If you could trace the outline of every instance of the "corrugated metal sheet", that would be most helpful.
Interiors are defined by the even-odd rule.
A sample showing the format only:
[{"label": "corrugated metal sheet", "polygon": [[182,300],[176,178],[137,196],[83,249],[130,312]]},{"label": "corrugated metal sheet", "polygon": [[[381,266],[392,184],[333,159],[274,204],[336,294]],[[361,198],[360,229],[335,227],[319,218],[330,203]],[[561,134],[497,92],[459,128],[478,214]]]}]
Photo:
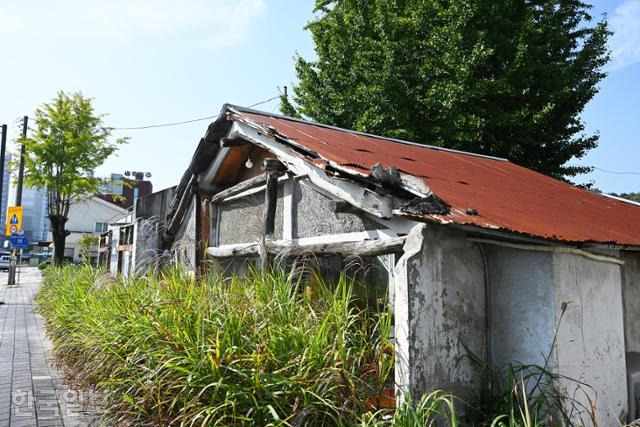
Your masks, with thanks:
[{"label": "corrugated metal sheet", "polygon": [[583,190],[504,160],[416,145],[314,124],[258,112],[244,110],[242,117],[273,128],[279,134],[317,153],[324,159],[360,174],[369,175],[374,165],[395,166],[399,171],[421,178],[436,195],[452,207],[449,215],[428,215],[426,219],[443,222],[477,226],[484,228],[510,231],[543,238],[572,243],[591,242],[623,245],[640,246],[640,207]]}]

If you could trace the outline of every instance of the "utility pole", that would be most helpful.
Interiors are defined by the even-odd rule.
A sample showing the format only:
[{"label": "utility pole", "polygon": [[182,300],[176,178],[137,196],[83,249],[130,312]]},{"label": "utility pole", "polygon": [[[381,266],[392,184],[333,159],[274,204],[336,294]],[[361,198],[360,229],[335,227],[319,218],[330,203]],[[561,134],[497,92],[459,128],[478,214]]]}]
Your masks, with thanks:
[{"label": "utility pole", "polygon": [[[23,184],[24,168],[25,146],[24,141],[21,145],[21,150],[16,193],[16,206],[22,206],[22,196]],[[11,259],[8,277],[8,286],[16,286],[16,250],[12,249]],[[23,139],[27,137],[28,121],[28,116],[23,116],[23,126],[22,133]],[[19,253],[22,254],[22,248]]]},{"label": "utility pole", "polygon": [[[7,124],[2,124],[2,133],[0,149],[0,209],[2,208],[6,209],[8,207],[2,206],[2,201],[4,182],[5,156],[6,154]],[[8,281],[7,285],[9,286],[13,284],[11,278],[11,272],[9,272]]]},{"label": "utility pole", "polygon": [[[5,158],[6,149],[7,129],[7,125],[3,123],[2,127],[2,131],[0,151],[0,209],[3,208],[1,204],[3,193],[4,180]],[[1,219],[1,212],[0,217]]]},{"label": "utility pole", "polygon": [[[21,150],[19,167],[19,171],[17,183],[16,200],[16,206],[21,206],[22,200],[23,183],[24,169],[25,145],[23,142],[21,145]],[[23,128],[22,133],[24,139],[27,135],[28,121],[28,116],[24,116],[23,121]]]}]

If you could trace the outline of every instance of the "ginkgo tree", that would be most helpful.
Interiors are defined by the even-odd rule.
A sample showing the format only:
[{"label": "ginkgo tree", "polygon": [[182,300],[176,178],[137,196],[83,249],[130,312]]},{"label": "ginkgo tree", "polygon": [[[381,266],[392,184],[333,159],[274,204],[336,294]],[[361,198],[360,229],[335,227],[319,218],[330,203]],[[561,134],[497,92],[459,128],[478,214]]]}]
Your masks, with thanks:
[{"label": "ginkgo tree", "polygon": [[71,233],[66,228],[70,205],[75,200],[84,199],[96,195],[108,180],[94,176],[94,170],[105,162],[128,138],[111,138],[112,129],[103,125],[103,115],[96,114],[92,105],[92,99],[84,97],[80,92],[68,93],[60,91],[54,99],[38,108],[35,113],[35,129],[29,137],[20,140],[25,146],[25,169],[24,182],[26,186],[46,190],[48,205],[48,216],[50,220],[54,247],[54,264],[58,265],[63,262],[66,237]]},{"label": "ginkgo tree", "polygon": [[282,96],[281,110],[284,114],[307,118],[322,123],[380,135],[507,158],[514,162],[545,174],[561,178],[588,172],[590,167],[572,165],[570,160],[582,158],[597,145],[599,133],[589,133],[581,114],[599,90],[599,84],[606,75],[605,66],[609,60],[608,39],[611,33],[604,17],[597,20],[589,14],[592,6],[580,0],[315,0],[314,17],[307,26],[315,45],[314,59],[297,58],[295,68],[298,80],[292,101]]}]

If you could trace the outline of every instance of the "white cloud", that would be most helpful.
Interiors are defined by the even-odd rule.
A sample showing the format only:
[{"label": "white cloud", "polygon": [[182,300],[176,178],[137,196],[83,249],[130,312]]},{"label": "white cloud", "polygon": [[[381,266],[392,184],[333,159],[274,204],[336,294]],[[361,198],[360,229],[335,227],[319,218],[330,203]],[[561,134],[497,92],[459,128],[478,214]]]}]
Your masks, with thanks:
[{"label": "white cloud", "polygon": [[5,31],[24,32],[45,37],[66,36],[117,39],[123,41],[144,38],[168,38],[179,37],[191,42],[209,47],[226,46],[236,44],[246,38],[253,22],[263,14],[265,7],[265,0],[103,0],[70,0],[46,1],[33,2],[26,7],[23,1],[10,2],[12,6],[4,6],[4,10],[0,10],[0,16],[4,22],[9,16],[8,30],[3,21],[0,27],[5,27]]},{"label": "white cloud", "polygon": [[615,9],[613,16],[609,20],[611,29],[614,33],[610,40],[610,45],[612,52],[612,61],[609,67],[610,71],[640,62],[640,0],[628,0]]}]

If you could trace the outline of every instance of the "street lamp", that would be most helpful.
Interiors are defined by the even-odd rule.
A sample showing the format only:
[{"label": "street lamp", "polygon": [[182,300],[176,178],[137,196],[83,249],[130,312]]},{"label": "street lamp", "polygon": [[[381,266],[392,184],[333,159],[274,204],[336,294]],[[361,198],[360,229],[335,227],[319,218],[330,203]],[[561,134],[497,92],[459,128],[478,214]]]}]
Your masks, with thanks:
[{"label": "street lamp", "polygon": [[152,174],[150,172],[132,171],[125,171],[124,174],[127,177],[133,176],[136,180],[141,181],[145,179],[143,178],[151,178]]}]

